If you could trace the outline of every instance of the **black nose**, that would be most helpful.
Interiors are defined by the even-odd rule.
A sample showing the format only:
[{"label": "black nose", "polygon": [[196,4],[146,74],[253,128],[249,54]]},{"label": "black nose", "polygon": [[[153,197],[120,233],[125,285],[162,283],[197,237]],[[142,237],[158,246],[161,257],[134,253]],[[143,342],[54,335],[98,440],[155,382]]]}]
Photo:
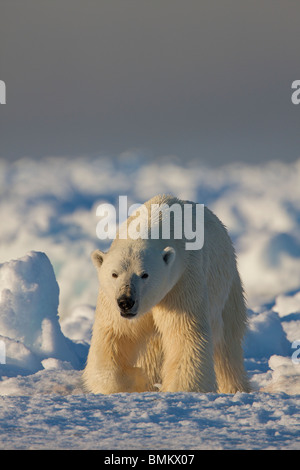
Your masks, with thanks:
[{"label": "black nose", "polygon": [[127,312],[128,311],[133,307],[135,303],[134,299],[131,298],[133,297],[130,297],[123,295],[117,301],[119,307],[123,312]]}]

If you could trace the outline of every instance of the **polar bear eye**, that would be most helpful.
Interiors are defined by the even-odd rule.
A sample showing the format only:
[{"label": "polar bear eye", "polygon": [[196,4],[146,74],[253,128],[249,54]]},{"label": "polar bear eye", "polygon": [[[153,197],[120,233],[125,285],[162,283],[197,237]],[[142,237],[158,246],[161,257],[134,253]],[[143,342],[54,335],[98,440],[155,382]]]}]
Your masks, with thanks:
[{"label": "polar bear eye", "polygon": [[145,279],[149,277],[148,273],[143,273],[141,276],[142,279]]},{"label": "polar bear eye", "polygon": [[118,278],[118,274],[114,272],[112,274],[113,279],[114,278]]}]

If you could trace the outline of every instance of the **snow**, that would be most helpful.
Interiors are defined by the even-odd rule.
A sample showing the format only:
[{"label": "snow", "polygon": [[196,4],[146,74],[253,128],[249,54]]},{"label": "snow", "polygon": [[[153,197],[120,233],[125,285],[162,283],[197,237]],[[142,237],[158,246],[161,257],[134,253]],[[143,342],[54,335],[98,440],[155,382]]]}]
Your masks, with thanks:
[{"label": "snow", "polygon": [[5,337],[9,338],[6,354],[7,355],[6,364],[9,368],[16,368],[35,371],[43,368],[42,361],[49,357],[67,361],[75,367],[80,367],[80,361],[76,353],[76,346],[62,333],[58,315],[59,289],[51,263],[45,254],[32,251],[22,258],[4,263],[0,266],[0,283],[1,287],[0,308],[0,323],[1,339],[6,344]]},{"label": "snow", "polygon": [[169,394],[143,393],[141,394],[121,394],[117,396],[84,396],[78,395],[58,396],[5,397],[0,399],[1,432],[1,447],[5,449],[50,449],[144,449],[258,449],[299,448],[299,411],[295,399],[283,394],[237,394],[233,396],[211,394],[183,393]]},{"label": "snow", "polygon": [[[285,165],[274,162],[258,167],[232,165],[219,169],[204,168],[190,163],[184,166],[171,159],[152,164],[129,153],[116,160],[102,159],[47,160],[42,163],[26,159],[11,164],[0,160],[1,197],[0,202],[1,229],[0,234],[0,403],[0,447],[4,449],[212,449],[299,449],[300,345],[300,230],[300,162]],[[121,394],[106,396],[86,394],[82,388],[81,373],[86,360],[91,334],[98,283],[89,255],[95,247],[105,248],[108,243],[98,241],[95,234],[97,224],[96,209],[100,202],[114,203],[120,194],[128,194],[128,205],[143,201],[157,192],[167,192],[208,204],[227,225],[236,246],[240,270],[248,296],[249,310],[249,330],[244,343],[245,362],[253,388],[253,393],[229,395],[185,393],[165,394],[161,393]]]}]

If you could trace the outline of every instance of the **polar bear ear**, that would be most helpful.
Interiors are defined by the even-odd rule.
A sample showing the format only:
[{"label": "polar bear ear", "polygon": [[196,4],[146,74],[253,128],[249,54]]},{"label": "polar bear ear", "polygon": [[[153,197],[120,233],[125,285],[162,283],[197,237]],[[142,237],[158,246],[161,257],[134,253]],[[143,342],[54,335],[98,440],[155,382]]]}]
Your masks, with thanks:
[{"label": "polar bear ear", "polygon": [[100,250],[96,250],[91,253],[91,258],[94,265],[97,268],[101,266],[103,262],[105,255],[105,253]]},{"label": "polar bear ear", "polygon": [[162,254],[164,262],[168,265],[171,265],[173,262],[176,256],[176,252],[175,252],[174,248],[170,247],[166,247],[163,251]]}]

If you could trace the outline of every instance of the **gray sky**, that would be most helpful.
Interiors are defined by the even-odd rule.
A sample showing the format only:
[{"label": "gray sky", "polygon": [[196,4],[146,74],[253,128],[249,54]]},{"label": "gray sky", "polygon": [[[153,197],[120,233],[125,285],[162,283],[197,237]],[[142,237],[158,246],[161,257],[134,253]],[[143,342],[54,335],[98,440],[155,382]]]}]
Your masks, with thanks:
[{"label": "gray sky", "polygon": [[7,89],[7,105],[0,105],[0,157],[15,158],[21,156],[118,154],[129,149],[140,148],[153,157],[172,153],[183,159],[191,157],[215,164],[239,160],[255,162],[277,159],[292,161],[300,156],[300,107],[291,103],[291,83],[299,78],[300,2],[296,0],[218,0],[0,0],[0,79],[5,81]]}]

